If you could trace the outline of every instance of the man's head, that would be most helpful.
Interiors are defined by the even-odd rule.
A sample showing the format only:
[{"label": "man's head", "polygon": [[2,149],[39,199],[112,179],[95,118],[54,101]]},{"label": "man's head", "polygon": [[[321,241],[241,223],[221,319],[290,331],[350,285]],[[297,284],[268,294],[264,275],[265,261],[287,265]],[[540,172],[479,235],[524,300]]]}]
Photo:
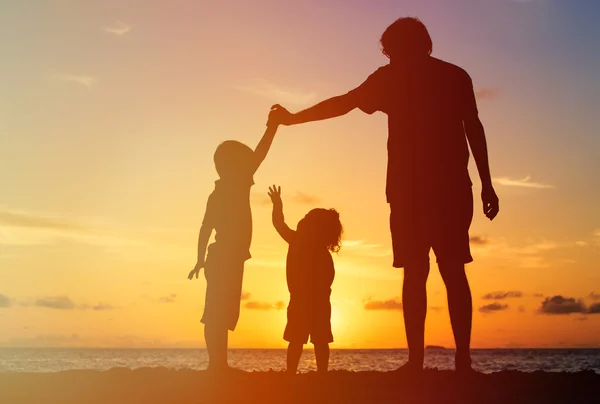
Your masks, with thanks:
[{"label": "man's head", "polygon": [[406,58],[410,59],[419,58],[430,55],[432,51],[432,41],[426,27],[418,18],[404,17],[397,20],[388,27],[382,35],[380,42],[383,54],[391,59],[395,58],[399,59]]},{"label": "man's head", "polygon": [[220,144],[217,148],[214,155],[214,162],[217,171],[221,179],[234,180],[245,179],[251,172],[250,166],[251,167],[253,155],[253,150],[246,145],[240,142],[232,140],[228,140]]}]

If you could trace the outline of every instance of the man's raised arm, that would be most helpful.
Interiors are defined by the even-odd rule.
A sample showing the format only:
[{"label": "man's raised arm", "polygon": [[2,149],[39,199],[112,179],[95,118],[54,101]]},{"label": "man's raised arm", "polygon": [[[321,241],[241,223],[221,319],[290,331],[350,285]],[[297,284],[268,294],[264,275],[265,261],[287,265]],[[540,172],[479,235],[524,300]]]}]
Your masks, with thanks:
[{"label": "man's raised arm", "polygon": [[330,98],[319,103],[309,108],[296,113],[291,113],[279,104],[273,106],[270,118],[274,119],[284,125],[292,125],[328,119],[344,115],[358,107],[355,97],[350,93]]}]

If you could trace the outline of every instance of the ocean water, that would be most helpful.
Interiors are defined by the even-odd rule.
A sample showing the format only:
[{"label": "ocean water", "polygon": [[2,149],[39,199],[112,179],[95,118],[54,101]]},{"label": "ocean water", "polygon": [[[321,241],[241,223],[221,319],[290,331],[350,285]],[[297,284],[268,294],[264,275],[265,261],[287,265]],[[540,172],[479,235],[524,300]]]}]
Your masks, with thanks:
[{"label": "ocean water", "polygon": [[[144,367],[162,367],[176,369],[187,369],[202,370],[206,368],[208,361],[206,350],[202,349],[87,349],[33,348],[0,348],[0,372],[51,372],[82,369],[103,370],[119,367],[134,369]],[[600,349],[474,349],[472,353],[473,367],[477,370],[487,373],[505,370],[567,372],[590,370],[600,373]],[[330,370],[365,371],[389,371],[397,368],[407,360],[407,349],[393,349],[391,350],[332,350],[330,357]],[[247,371],[280,371],[285,369],[285,349],[231,349],[229,353],[229,362],[231,366]],[[454,349],[427,349],[425,367],[443,369],[453,369]],[[305,350],[298,369],[302,372],[317,370],[313,350]]]}]

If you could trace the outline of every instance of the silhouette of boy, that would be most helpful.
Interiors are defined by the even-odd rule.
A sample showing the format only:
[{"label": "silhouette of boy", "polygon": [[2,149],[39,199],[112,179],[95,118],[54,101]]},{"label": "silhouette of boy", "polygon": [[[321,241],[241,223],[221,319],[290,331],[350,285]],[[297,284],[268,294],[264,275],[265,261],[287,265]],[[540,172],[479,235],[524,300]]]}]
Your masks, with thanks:
[{"label": "silhouette of boy", "polygon": [[[252,218],[250,202],[250,190],[254,182],[252,177],[267,155],[279,125],[269,121],[265,132],[255,151],[240,142],[231,140],[220,143],[214,155],[215,166],[220,179],[215,182],[215,188],[208,198],[205,214],[199,234],[197,263],[187,279],[197,278],[201,268],[205,268],[205,276],[207,283],[205,306],[201,322],[205,324],[204,335],[209,358],[209,370],[223,371],[228,369],[227,355],[228,337],[228,330],[234,331],[239,317],[244,266],[245,261],[251,258],[250,249],[252,234]],[[210,245],[206,255],[207,245],[213,230],[215,230],[215,242]]]},{"label": "silhouette of boy", "polygon": [[380,110],[388,115],[388,161],[386,195],[391,209],[390,224],[394,257],[393,267],[404,268],[403,294],[403,311],[409,351],[409,361],[400,370],[416,371],[422,369],[424,357],[424,327],[427,308],[426,283],[429,272],[429,250],[433,248],[447,292],[450,317],[456,344],[456,370],[471,371],[470,346],[472,315],[471,293],[465,272],[465,264],[472,261],[468,234],[473,212],[472,184],[468,174],[469,146],[472,150],[482,184],[483,213],[491,220],[499,213],[499,201],[492,185],[484,129],[479,117],[471,77],[462,68],[432,57],[432,41],[425,26],[417,18],[399,18],[387,28],[381,37],[382,53],[390,59],[390,63],[378,69],[359,86],[345,94],[331,98],[305,110],[293,114],[276,104],[270,116],[285,126],[342,116],[356,108],[370,114]]},{"label": "silhouette of boy", "polygon": [[272,222],[279,235],[289,244],[286,267],[286,275],[290,299],[287,311],[287,323],[283,338],[289,342],[287,353],[287,373],[296,374],[303,347],[309,337],[314,346],[318,372],[327,372],[329,357],[329,343],[334,342],[331,327],[331,307],[330,300],[331,288],[335,275],[334,264],[330,253],[339,251],[341,236],[343,231],[338,212],[333,209],[313,209],[298,223],[296,231],[290,229],[284,221],[281,188],[273,185],[268,193],[273,203]]}]

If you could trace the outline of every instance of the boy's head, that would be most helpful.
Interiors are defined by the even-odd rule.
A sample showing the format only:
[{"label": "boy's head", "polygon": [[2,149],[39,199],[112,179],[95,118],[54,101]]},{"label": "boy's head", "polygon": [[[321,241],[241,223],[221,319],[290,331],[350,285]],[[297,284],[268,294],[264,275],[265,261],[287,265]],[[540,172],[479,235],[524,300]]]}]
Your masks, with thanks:
[{"label": "boy's head", "polygon": [[339,213],[334,209],[328,209],[318,208],[310,211],[298,224],[297,230],[300,236],[310,238],[310,241],[326,246],[329,251],[334,252],[338,252],[341,248],[341,239],[343,231]]},{"label": "boy's head", "polygon": [[380,41],[383,54],[390,58],[407,59],[412,59],[430,55],[432,52],[432,41],[427,29],[423,23],[418,18],[408,17],[398,19],[388,27],[382,35]]},{"label": "boy's head", "polygon": [[228,140],[220,144],[217,148],[214,155],[214,161],[216,169],[221,179],[239,179],[247,177],[251,172],[251,166],[253,159],[253,150],[244,144],[240,142],[232,140]]}]

